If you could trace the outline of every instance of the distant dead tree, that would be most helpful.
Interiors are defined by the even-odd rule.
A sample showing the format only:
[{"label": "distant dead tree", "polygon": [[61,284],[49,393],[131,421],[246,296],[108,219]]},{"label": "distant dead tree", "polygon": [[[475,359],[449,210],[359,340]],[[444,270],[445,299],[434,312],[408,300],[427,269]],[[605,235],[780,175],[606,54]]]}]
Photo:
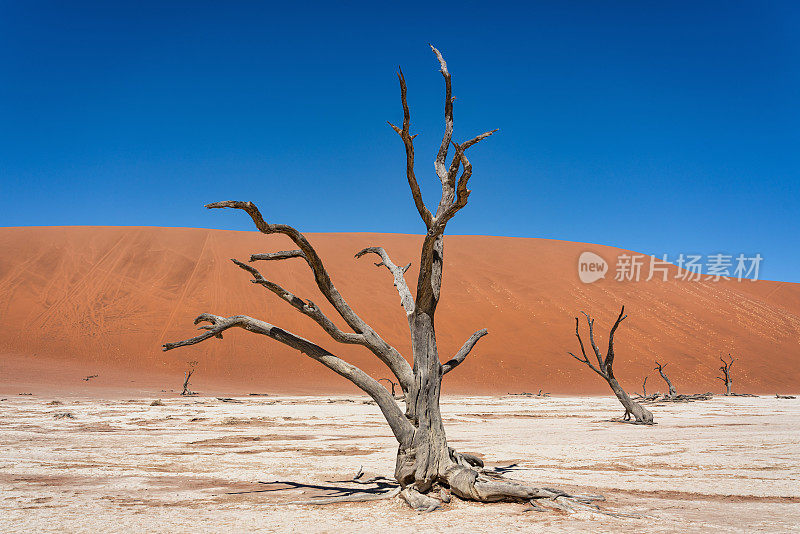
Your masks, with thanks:
[{"label": "distant dead tree", "polygon": [[[473,171],[466,150],[497,131],[488,131],[461,143],[453,141],[453,102],[450,73],[440,52],[431,45],[445,82],[444,133],[433,165],[441,185],[441,198],[432,212],[425,203],[415,172],[414,136],[410,132],[410,118],[406,84],[402,71],[398,72],[403,118],[402,127],[389,124],[404,143],[406,159],[406,176],[416,208],[425,226],[425,235],[422,243],[416,293],[412,294],[404,277],[405,268],[397,266],[382,247],[372,246],[357,252],[356,259],[371,253],[379,257],[378,266],[386,268],[391,275],[409,325],[413,359],[411,364],[352,309],[334,285],[317,251],[303,234],[292,226],[267,223],[253,202],[225,201],[208,204],[206,208],[234,208],[247,213],[259,231],[265,234],[281,234],[289,238],[297,248],[293,250],[251,255],[250,262],[301,259],[310,268],[320,292],[352,331],[342,331],[315,303],[300,298],[264,276],[251,265],[233,259],[234,264],[252,276],[252,282],[264,288],[316,323],[336,342],[365,347],[389,368],[402,391],[405,403],[404,411],[385,387],[362,370],[317,344],[267,322],[243,315],[225,317],[203,312],[194,321],[204,333],[196,337],[163,345],[163,351],[193,345],[221,335],[228,329],[237,328],[269,337],[315,360],[351,382],[371,397],[382,412],[399,444],[394,475],[401,489],[399,494],[413,509],[430,511],[450,500],[450,493],[463,499],[485,502],[508,501],[528,502],[541,501],[539,505],[591,509],[590,497],[569,495],[505,478],[493,471],[483,469],[483,462],[475,456],[458,452],[448,446],[440,408],[440,391],[443,377],[462,364],[479,339],[488,333],[486,329],[476,331],[444,365],[440,362],[434,327],[434,316],[441,294],[444,251],[444,235],[447,224],[467,203],[470,191],[467,187]],[[452,146],[454,155],[448,163],[448,155]]]},{"label": "distant dead tree", "polygon": [[657,370],[666,383],[668,387],[668,396],[672,397],[676,396],[676,390],[672,384],[668,377],[665,373],[663,369],[665,368],[667,364],[662,365],[657,361],[655,361],[656,366],[653,370]]},{"label": "distant dead tree", "polygon": [[568,352],[572,357],[588,366],[607,382],[625,409],[623,420],[629,421],[632,414],[635,419],[635,423],[649,425],[654,424],[652,413],[637,403],[633,401],[620,385],[614,375],[613,369],[614,353],[614,335],[619,325],[626,317],[623,306],[617,319],[610,331],[608,347],[605,357],[603,357],[595,342],[593,330],[594,320],[586,313],[582,312],[588,324],[590,343],[597,360],[597,366],[593,365],[587,356],[579,330],[579,318],[575,317],[575,334],[578,339],[582,353],[582,359],[571,352]]},{"label": "distant dead tree", "polygon": [[396,391],[396,387],[400,384],[388,378],[383,378],[379,379],[379,382],[384,381],[386,381],[391,387],[391,393],[393,397],[397,395]]},{"label": "distant dead tree", "polygon": [[726,361],[723,357],[719,357],[722,364],[719,368],[723,375],[723,376],[715,377],[720,380],[725,384],[726,390],[726,395],[732,395],[732,384],[733,380],[730,373],[731,366],[735,360],[729,353],[729,361]]},{"label": "distant dead tree", "polygon": [[645,376],[645,377],[642,384],[642,397],[647,397],[646,388],[646,384],[648,377],[649,376]]},{"label": "distant dead tree", "polygon": [[189,389],[189,381],[195,370],[195,368],[198,363],[197,361],[189,362],[189,369],[185,373],[185,378],[182,391],[180,395],[185,396],[190,396],[196,394]]}]

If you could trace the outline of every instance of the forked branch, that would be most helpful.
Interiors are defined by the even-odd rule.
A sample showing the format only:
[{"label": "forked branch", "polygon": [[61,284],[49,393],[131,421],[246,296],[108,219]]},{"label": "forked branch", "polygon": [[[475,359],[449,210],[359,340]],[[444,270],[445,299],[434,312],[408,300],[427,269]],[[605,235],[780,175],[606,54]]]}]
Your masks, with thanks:
[{"label": "forked branch", "polygon": [[676,394],[676,390],[672,384],[670,380],[664,371],[667,364],[661,364],[657,361],[655,361],[656,366],[653,370],[657,370],[662,378],[666,383],[668,387],[668,397],[674,397]]},{"label": "forked branch", "polygon": [[[363,333],[367,329],[371,329],[366,324],[350,307],[333,284],[318,254],[302,233],[288,225],[267,223],[256,206],[253,202],[231,201],[222,201],[205,205],[208,209],[225,208],[240,209],[248,213],[259,231],[265,234],[273,234],[277,233],[287,235],[299,248],[303,257],[313,272],[317,284],[321,292],[353,330],[357,333]],[[301,257],[296,251],[289,251],[290,257]],[[287,258],[287,252],[277,253],[277,257]]]},{"label": "forked branch", "polygon": [[[407,158],[407,177],[416,206],[428,230],[423,243],[415,302],[415,310],[432,316],[440,295],[442,264],[442,245],[441,240],[448,222],[458,211],[466,205],[469,195],[468,182],[472,174],[472,167],[465,155],[467,149],[498,130],[493,130],[479,135],[461,144],[452,141],[453,129],[453,101],[451,79],[447,65],[441,53],[431,45],[432,50],[436,56],[445,82],[445,126],[441,144],[434,163],[434,167],[442,185],[442,194],[434,217],[424,203],[414,171],[414,157],[413,136],[409,134],[410,116],[407,100],[407,90],[402,71],[398,73],[404,117],[402,129],[389,123],[403,140],[405,145]],[[449,167],[447,163],[447,156],[451,143],[455,148],[455,153]],[[459,168],[463,166],[464,170],[457,181]]]},{"label": "forked branch", "polygon": [[272,292],[285,301],[301,313],[311,318],[327,333],[336,341],[341,343],[366,345],[366,340],[364,334],[359,334],[344,332],[339,329],[311,300],[305,301],[277,284],[264,278],[258,270],[253,267],[235,259],[230,259],[233,263],[253,276],[253,283],[258,284]]},{"label": "forked branch", "polygon": [[[575,317],[575,333],[581,349],[582,357],[578,357],[573,352],[567,352],[575,359],[585,364],[602,377],[607,379],[607,375],[599,368],[594,366],[590,361],[587,356],[584,345],[579,330],[579,318]],[[589,325],[590,333],[592,332],[593,324],[593,320],[588,315],[584,314],[587,318]],[[602,359],[596,347],[593,343],[600,367],[602,368]]]},{"label": "forked branch", "polygon": [[574,353],[567,352],[574,358],[587,365],[598,374],[607,380],[614,378],[613,370],[614,352],[613,341],[614,343],[614,335],[620,323],[628,316],[624,314],[624,306],[623,306],[618,317],[610,331],[608,349],[604,358],[601,353],[594,339],[594,319],[589,315],[584,312],[581,312],[586,318],[588,326],[590,343],[598,363],[597,368],[592,364],[587,357],[583,342],[579,330],[579,319],[575,317],[575,334],[578,339],[582,353],[582,358],[577,357]]},{"label": "forked branch", "polygon": [[296,251],[284,251],[269,259],[284,259],[292,257],[302,257],[312,270],[317,286],[329,302],[355,333],[363,336],[365,345],[386,364],[398,379],[404,391],[408,391],[413,383],[413,373],[410,365],[395,348],[387,343],[365,322],[354,312],[333,284],[317,252],[303,234],[289,225],[267,223],[258,209],[252,202],[234,201],[222,201],[206,205],[208,209],[221,208],[240,209],[248,213],[258,230],[266,234],[283,234],[290,238],[298,247],[302,255]]}]

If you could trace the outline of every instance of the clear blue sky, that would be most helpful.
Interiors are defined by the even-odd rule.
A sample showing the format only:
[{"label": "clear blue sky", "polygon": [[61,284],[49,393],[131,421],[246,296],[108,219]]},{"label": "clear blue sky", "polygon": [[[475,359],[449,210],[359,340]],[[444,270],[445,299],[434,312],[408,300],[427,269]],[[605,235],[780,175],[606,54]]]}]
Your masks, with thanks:
[{"label": "clear blue sky", "polygon": [[448,6],[400,3],[134,2],[4,2],[0,2],[0,226],[55,225],[139,225],[251,229],[244,217],[201,209],[205,202],[228,199],[256,200],[270,221],[290,223],[305,231],[423,233],[407,189],[402,143],[384,122],[402,119],[395,69],[401,64],[408,80],[413,130],[417,133],[417,170],[428,202],[435,202],[438,186],[431,162],[441,136],[443,83],[427,42],[442,49],[453,75],[457,140],[497,127],[499,134],[473,148],[470,205],[449,224],[450,233],[542,237],[613,245],[652,254],[762,254],[761,278],[799,282],[798,208],[800,204],[800,9],[795,2],[548,2],[544,3],[458,2]]}]

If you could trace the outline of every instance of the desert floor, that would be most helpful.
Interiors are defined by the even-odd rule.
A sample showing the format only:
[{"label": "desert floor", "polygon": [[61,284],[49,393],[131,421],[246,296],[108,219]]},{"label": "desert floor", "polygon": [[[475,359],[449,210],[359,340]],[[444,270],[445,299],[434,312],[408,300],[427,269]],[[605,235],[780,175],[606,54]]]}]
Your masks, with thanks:
[{"label": "desert floor", "polygon": [[376,407],[354,397],[245,397],[223,401],[211,397],[163,398],[163,406],[150,406],[152,399],[118,400],[10,395],[0,402],[0,531],[73,531],[239,532],[243,531],[378,532],[438,531],[449,532],[524,531],[647,532],[800,532],[800,400],[717,397],[710,401],[652,407],[658,426],[644,427],[608,421],[622,412],[613,398],[449,397],[442,400],[449,440],[460,451],[480,453],[490,468],[516,464],[509,475],[535,484],[606,496],[605,509],[642,515],[637,518],[616,518],[597,514],[525,511],[523,503],[481,504],[456,501],[431,514],[418,514],[396,499],[322,506],[285,504],[331,493],[319,488],[294,489],[288,484],[263,484],[278,481],[324,486],[353,487],[357,485],[331,482],[351,478],[362,465],[366,477],[392,474],[396,444]]}]

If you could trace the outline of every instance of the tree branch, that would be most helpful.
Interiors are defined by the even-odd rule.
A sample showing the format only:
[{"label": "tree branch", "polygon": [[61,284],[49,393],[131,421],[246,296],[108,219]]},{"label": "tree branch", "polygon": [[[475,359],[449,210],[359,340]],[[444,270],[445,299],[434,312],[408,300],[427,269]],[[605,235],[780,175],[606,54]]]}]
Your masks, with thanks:
[{"label": "tree branch", "polygon": [[[435,217],[431,217],[428,210],[423,217],[429,230],[423,242],[415,302],[415,312],[433,315],[440,296],[443,246],[442,239],[447,222],[462,208],[466,205],[469,192],[467,185],[472,173],[472,167],[464,154],[467,149],[496,131],[486,132],[460,145],[452,142],[453,126],[453,103],[451,79],[446,63],[440,52],[430,45],[439,62],[441,72],[445,80],[445,129],[440,147],[434,165],[442,184],[442,196],[437,208]],[[402,130],[393,125],[394,130],[406,140],[407,154],[414,154],[409,147],[411,143],[407,132],[406,121]],[[445,168],[449,144],[453,144],[456,148],[454,157],[448,169]],[[405,95],[405,82],[401,74],[401,95],[407,119],[407,105]],[[458,182],[458,194],[456,197],[456,178],[460,165],[466,167]],[[418,207],[422,201],[418,199],[414,186],[412,188]]]},{"label": "tree branch", "polygon": [[445,128],[441,144],[434,163],[435,170],[441,181],[443,186],[446,186],[448,174],[446,166],[446,159],[453,132],[453,103],[451,79],[445,60],[439,50],[429,43],[429,45],[439,61],[440,69],[445,81],[445,106],[444,110],[445,118]]},{"label": "tree branch", "polygon": [[605,360],[605,368],[608,375],[612,378],[614,377],[613,372],[614,349],[613,347],[614,335],[620,323],[628,316],[624,314],[624,306],[623,304],[619,315],[610,331],[608,349]]},{"label": "tree branch", "polygon": [[348,333],[341,331],[312,301],[304,301],[279,285],[264,278],[258,270],[253,267],[235,259],[231,259],[232,262],[244,270],[250,273],[254,278],[251,282],[261,285],[275,294],[283,300],[284,300],[301,313],[311,318],[327,333],[336,341],[347,344],[355,344],[366,345],[366,340],[363,334]]},{"label": "tree branch", "polygon": [[399,294],[401,299],[401,304],[406,311],[407,317],[414,313],[414,300],[409,288],[404,278],[404,274],[410,266],[410,262],[406,267],[402,268],[393,263],[383,247],[368,247],[355,254],[355,258],[361,258],[364,254],[373,253],[377,255],[381,258],[381,262],[375,264],[378,266],[385,266],[393,276],[394,280],[393,283]]},{"label": "tree branch", "polygon": [[[579,319],[577,316],[575,319],[575,333],[580,345],[581,350],[583,358],[580,358],[571,352],[567,353],[580,362],[584,363],[591,368],[591,369],[604,378],[606,378],[605,374],[591,363],[587,356],[583,342],[579,332]],[[588,314],[587,319],[588,321]]]},{"label": "tree branch", "polygon": [[306,259],[306,257],[302,250],[297,249],[297,250],[282,251],[271,253],[252,254],[249,261],[252,262],[260,260],[280,260],[292,258],[301,258]]},{"label": "tree branch", "polygon": [[606,371],[605,362],[595,342],[593,332],[593,326],[595,321],[585,312],[581,311],[582,314],[586,317],[587,323],[589,327],[589,332],[590,342],[595,355],[598,362],[598,367],[605,373]]},{"label": "tree branch", "polygon": [[478,341],[479,339],[488,334],[488,330],[484,328],[472,334],[453,358],[442,365],[442,375],[446,374],[462,363]]},{"label": "tree branch", "polygon": [[407,101],[407,88],[402,70],[398,69],[398,78],[400,83],[401,95],[401,100],[404,114],[403,127],[401,129],[389,122],[389,124],[401,138],[405,145],[407,161],[407,178],[415,205],[427,229],[431,227],[432,221],[432,214],[425,205],[423,200],[421,191],[416,178],[414,168],[414,154],[413,139],[415,136],[410,135],[410,113]]},{"label": "tree branch", "polygon": [[[434,232],[442,234],[447,223],[456,213],[466,205],[471,191],[466,187],[472,175],[472,166],[466,155],[466,150],[473,145],[499,131],[495,129],[484,133],[462,144],[451,142],[455,148],[455,153],[443,185],[443,192],[434,223]],[[463,171],[456,185],[456,179],[459,167],[463,167]]]},{"label": "tree branch", "polygon": [[382,411],[400,445],[409,444],[415,430],[388,391],[377,381],[356,367],[335,356],[321,347],[303,338],[265,322],[242,315],[225,318],[204,312],[194,320],[195,325],[206,321],[211,324],[201,326],[206,332],[193,338],[163,345],[162,350],[166,351],[185,346],[197,344],[212,337],[219,336],[227,329],[236,327],[272,338],[314,359],[348,380],[372,397]]},{"label": "tree branch", "polygon": [[408,363],[396,349],[387,343],[365,322],[356,314],[341,295],[333,284],[318,254],[302,233],[290,226],[281,224],[267,224],[257,207],[252,202],[234,201],[222,201],[206,205],[208,209],[221,208],[240,209],[248,213],[258,230],[266,234],[283,234],[290,238],[298,247],[314,275],[316,283],[321,292],[355,333],[363,335],[366,341],[366,346],[382,360],[387,364],[392,372],[398,379],[404,391],[408,391],[414,382],[413,371]]}]

